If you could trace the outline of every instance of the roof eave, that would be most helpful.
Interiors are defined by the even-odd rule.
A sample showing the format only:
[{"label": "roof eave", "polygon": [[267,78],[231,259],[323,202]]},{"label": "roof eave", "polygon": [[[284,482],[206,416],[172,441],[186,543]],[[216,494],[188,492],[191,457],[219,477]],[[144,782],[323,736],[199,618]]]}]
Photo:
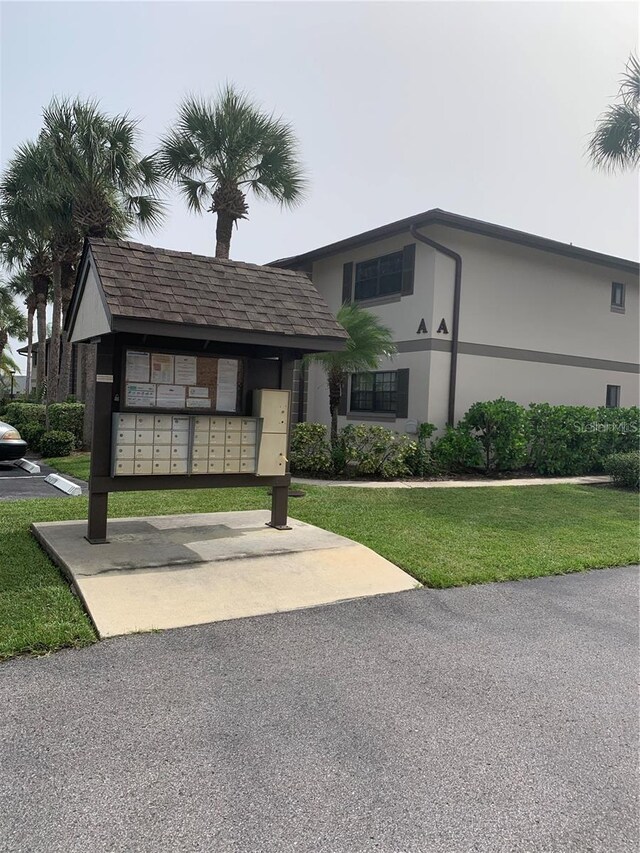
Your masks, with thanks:
[{"label": "roof eave", "polygon": [[299,335],[225,327],[216,327],[205,325],[176,323],[119,316],[114,316],[112,322],[112,331],[119,332],[171,338],[182,337],[196,340],[287,349],[308,353],[331,351],[343,351],[347,345],[347,337],[328,335]]},{"label": "roof eave", "polygon": [[617,269],[637,275],[640,271],[640,266],[638,262],[597,252],[528,233],[459,215],[437,208],[391,223],[302,254],[273,261],[268,265],[278,267],[296,267],[306,263],[315,261],[380,240],[409,232],[412,227],[424,227],[438,224],[539,250]]}]

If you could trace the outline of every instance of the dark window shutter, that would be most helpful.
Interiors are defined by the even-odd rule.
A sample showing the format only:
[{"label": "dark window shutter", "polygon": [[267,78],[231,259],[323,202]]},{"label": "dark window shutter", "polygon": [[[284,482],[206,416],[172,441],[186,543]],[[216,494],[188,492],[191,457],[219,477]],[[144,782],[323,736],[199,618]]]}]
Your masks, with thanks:
[{"label": "dark window shutter", "polygon": [[352,298],[353,262],[343,264],[343,273],[342,296],[342,304],[347,304],[351,302]]},{"label": "dark window shutter", "polygon": [[408,418],[409,376],[409,369],[397,369],[396,388],[396,417],[401,418]]},{"label": "dark window shutter", "polygon": [[402,284],[401,295],[405,296],[413,294],[414,290],[415,251],[416,245],[414,243],[403,247],[403,263]]},{"label": "dark window shutter", "polygon": [[349,384],[348,379],[345,379],[342,384],[341,398],[338,409],[338,414],[343,416],[347,414],[348,402],[348,390]]}]

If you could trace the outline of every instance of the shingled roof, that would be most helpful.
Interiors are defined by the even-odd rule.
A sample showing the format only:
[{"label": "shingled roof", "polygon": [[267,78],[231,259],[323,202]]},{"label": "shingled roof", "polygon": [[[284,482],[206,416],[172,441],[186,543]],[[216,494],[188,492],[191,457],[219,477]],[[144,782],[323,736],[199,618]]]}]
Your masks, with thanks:
[{"label": "shingled roof", "polygon": [[[347,335],[307,276],[303,273],[153,247],[132,242],[102,238],[91,238],[86,241],[85,256],[95,269],[112,330],[124,329],[123,320],[133,320],[250,333],[256,333],[293,338],[334,339],[337,348],[343,348]],[[71,329],[80,299],[83,280],[81,264],[68,324]]]}]

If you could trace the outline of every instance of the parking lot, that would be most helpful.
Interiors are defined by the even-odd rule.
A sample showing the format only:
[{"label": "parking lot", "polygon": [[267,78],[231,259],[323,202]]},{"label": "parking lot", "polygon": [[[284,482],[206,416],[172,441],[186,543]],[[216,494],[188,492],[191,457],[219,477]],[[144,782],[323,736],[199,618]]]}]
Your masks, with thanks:
[{"label": "parking lot", "polygon": [[[36,460],[41,469],[39,474],[32,474],[12,463],[0,462],[0,500],[17,500],[35,498],[70,497],[62,491],[50,484],[45,482],[45,478],[54,470]],[[64,478],[80,485],[86,494],[87,488],[87,483],[68,476]]]}]

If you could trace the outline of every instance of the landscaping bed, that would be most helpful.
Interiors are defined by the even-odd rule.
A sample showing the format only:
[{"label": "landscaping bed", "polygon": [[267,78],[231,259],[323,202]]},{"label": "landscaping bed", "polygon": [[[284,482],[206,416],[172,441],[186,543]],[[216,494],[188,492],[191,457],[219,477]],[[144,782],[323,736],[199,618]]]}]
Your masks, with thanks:
[{"label": "landscaping bed", "polygon": [[[477,583],[513,580],[638,562],[637,495],[608,487],[557,485],[547,486],[459,489],[368,489],[312,486],[305,489],[305,497],[290,500],[291,516],[357,540],[403,568],[425,585],[438,588]],[[0,657],[88,644],[96,638],[79,601],[29,533],[30,522],[86,518],[87,498],[47,499],[5,503],[0,521]],[[118,493],[110,496],[110,517],[123,517],[268,508],[271,502],[266,488]],[[65,458],[66,472],[81,478],[88,462],[87,454]]]}]

